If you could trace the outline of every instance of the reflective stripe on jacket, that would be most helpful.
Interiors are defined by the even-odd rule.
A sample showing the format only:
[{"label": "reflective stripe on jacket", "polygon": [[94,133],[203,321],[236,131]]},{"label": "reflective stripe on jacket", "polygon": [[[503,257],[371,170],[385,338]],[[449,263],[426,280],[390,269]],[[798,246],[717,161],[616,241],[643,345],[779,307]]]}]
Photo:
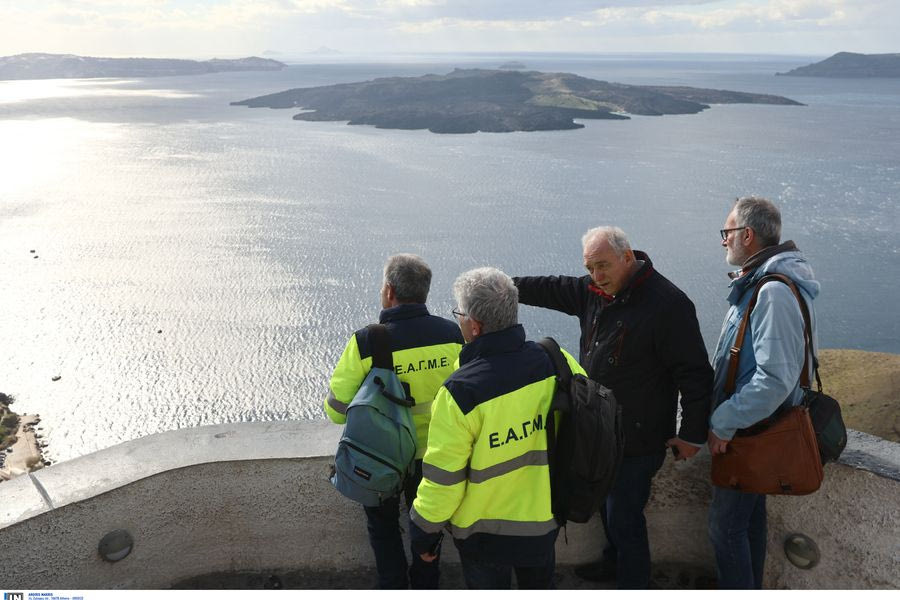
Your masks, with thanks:
[{"label": "reflective stripe on jacket", "polygon": [[[417,403],[411,409],[417,435],[417,458],[423,457],[427,443],[432,402],[437,391],[453,370],[463,342],[458,326],[449,320],[430,315],[424,304],[404,304],[381,311],[380,322],[386,325],[390,336],[395,371],[401,381],[409,385],[410,393]],[[346,409],[371,368],[372,356],[367,329],[361,329],[350,338],[334,370],[325,402],[325,412],[334,423],[342,424],[346,422]]]},{"label": "reflective stripe on jacket", "polygon": [[[543,538],[558,527],[551,512],[549,473],[547,457],[546,419],[556,385],[553,366],[545,351],[532,342],[527,342],[521,324],[508,329],[483,335],[464,347],[460,355],[460,366],[441,387],[434,402],[428,448],[424,458],[423,477],[410,515],[413,523],[426,533],[434,533],[447,525],[456,540],[465,540],[478,535],[515,537],[515,545],[529,544],[528,538]],[[574,358],[564,353],[574,373],[585,373]]]}]

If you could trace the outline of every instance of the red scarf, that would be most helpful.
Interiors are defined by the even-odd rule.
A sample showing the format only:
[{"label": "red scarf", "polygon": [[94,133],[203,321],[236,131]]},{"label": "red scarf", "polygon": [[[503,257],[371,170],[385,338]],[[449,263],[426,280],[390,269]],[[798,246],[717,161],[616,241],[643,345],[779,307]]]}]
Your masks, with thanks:
[{"label": "red scarf", "polygon": [[588,287],[590,291],[596,294],[602,298],[610,302],[614,301],[614,296],[608,294],[601,289],[596,286],[591,282]]},{"label": "red scarf", "polygon": [[[652,265],[646,269],[646,271],[638,276],[636,275],[633,279],[626,283],[625,287],[620,292],[630,288],[635,288],[637,287],[649,278],[653,271]],[[588,287],[590,291],[596,294],[602,298],[610,302],[614,301],[615,297],[605,292],[591,282]]]}]

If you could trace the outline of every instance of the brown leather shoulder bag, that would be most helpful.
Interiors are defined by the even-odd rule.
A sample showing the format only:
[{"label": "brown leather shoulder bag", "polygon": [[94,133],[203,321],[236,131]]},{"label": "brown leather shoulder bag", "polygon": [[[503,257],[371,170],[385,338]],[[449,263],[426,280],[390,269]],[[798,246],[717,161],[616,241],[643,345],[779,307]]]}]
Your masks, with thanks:
[{"label": "brown leather shoulder bag", "polygon": [[[711,473],[713,485],[749,493],[803,495],[819,490],[824,475],[815,433],[805,395],[804,403],[799,406],[779,409],[770,417],[746,429],[739,430],[729,443],[724,454],[713,456]],[[799,385],[806,390],[810,387],[809,372],[809,359],[812,349],[812,338],[809,311],[794,282],[784,275],[770,274],[762,278],[757,284],[739,328],[735,343],[731,349],[725,391],[729,398],[735,391],[735,382],[739,358],[750,316],[762,286],[769,281],[779,281],[788,285],[798,300],[804,320],[805,358]]]}]

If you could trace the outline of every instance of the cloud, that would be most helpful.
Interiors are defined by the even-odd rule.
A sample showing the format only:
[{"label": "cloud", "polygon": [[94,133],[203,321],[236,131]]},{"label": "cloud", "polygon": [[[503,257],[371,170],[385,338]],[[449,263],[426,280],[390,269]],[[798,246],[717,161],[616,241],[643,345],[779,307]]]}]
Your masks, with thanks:
[{"label": "cloud", "polygon": [[[840,39],[864,40],[870,51],[897,51],[892,28],[900,19],[900,2],[893,0],[368,0],[52,0],[44,2],[13,2],[0,0],[0,55],[31,51],[69,52],[83,54],[170,56],[234,55],[258,53],[266,49],[297,53],[324,45],[350,52],[487,50],[584,51],[714,51],[777,52],[809,43],[811,53],[821,48],[848,45]],[[803,33],[805,37],[786,42],[792,33]],[[775,46],[760,41],[768,35]]]},{"label": "cloud", "polygon": [[56,0],[51,2],[31,3],[27,8],[16,10],[11,3],[0,3],[0,15],[11,10],[31,21],[102,26],[111,18],[118,24],[129,23],[135,26],[171,26],[204,28],[209,22],[219,26],[242,25],[253,26],[257,21],[328,14],[345,16],[349,24],[353,19],[382,20],[397,23],[428,21],[432,22],[537,21],[556,21],[585,15],[602,8],[655,6],[660,7],[714,3],[721,0],[515,0],[227,0],[214,1],[192,0]]},{"label": "cloud", "polygon": [[689,11],[681,9],[657,9],[646,11],[642,16],[643,21],[656,25],[662,25],[676,23],[685,23],[702,30],[719,29],[737,26],[743,28],[776,27],[780,28],[806,24],[822,25],[838,23],[846,17],[845,5],[849,3],[845,0],[771,0],[767,2],[744,2],[729,7],[698,11]]},{"label": "cloud", "polygon": [[672,6],[697,5],[718,2],[722,0],[505,0],[384,0],[372,3],[359,0],[351,5],[350,11],[410,21],[480,22],[491,21],[557,21],[580,17],[601,9],[610,8],[663,7]]},{"label": "cloud", "polygon": [[[518,9],[513,18],[500,18],[502,13],[499,9],[508,2],[497,0],[485,3],[491,6],[487,14],[479,14],[476,19],[460,16],[471,3],[467,1],[453,2],[454,10],[450,10],[446,5],[442,7],[443,16],[420,20],[410,19],[397,21],[392,28],[408,33],[434,33],[442,30],[551,31],[568,32],[576,25],[584,29],[595,29],[606,34],[656,34],[737,30],[782,30],[797,27],[837,26],[845,22],[853,11],[848,5],[862,6],[862,2],[851,0],[769,0],[761,2],[662,2],[658,0],[620,0],[603,3],[570,1],[561,3],[564,15],[550,16],[549,10],[558,8],[555,2],[516,2]],[[608,4],[597,9],[598,4]]]}]

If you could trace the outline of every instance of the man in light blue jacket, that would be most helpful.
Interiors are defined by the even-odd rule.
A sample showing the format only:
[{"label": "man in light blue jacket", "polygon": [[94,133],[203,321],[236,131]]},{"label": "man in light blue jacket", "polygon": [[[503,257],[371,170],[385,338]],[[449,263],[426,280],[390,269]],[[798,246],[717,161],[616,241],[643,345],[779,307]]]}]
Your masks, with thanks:
[{"label": "man in light blue jacket", "polygon": [[[730,351],[756,284],[765,274],[778,273],[785,275],[795,282],[808,306],[811,319],[814,351],[816,346],[816,323],[813,302],[820,288],[811,268],[792,241],[780,243],[781,219],[779,209],[764,198],[747,197],[738,199],[720,232],[728,263],[741,268],[729,274],[732,278],[728,309],[715,353],[714,410],[710,418],[709,447],[713,455],[725,452],[736,431],[750,426],[770,416],[782,405],[797,405],[803,400],[799,381],[805,358],[804,322],[798,301],[786,284],[776,281],[763,284],[750,318],[749,333],[745,338],[738,365],[734,394],[727,398],[724,391]],[[715,487],[709,515],[709,533],[716,555],[719,589],[761,589],[766,552],[766,496]]]}]

